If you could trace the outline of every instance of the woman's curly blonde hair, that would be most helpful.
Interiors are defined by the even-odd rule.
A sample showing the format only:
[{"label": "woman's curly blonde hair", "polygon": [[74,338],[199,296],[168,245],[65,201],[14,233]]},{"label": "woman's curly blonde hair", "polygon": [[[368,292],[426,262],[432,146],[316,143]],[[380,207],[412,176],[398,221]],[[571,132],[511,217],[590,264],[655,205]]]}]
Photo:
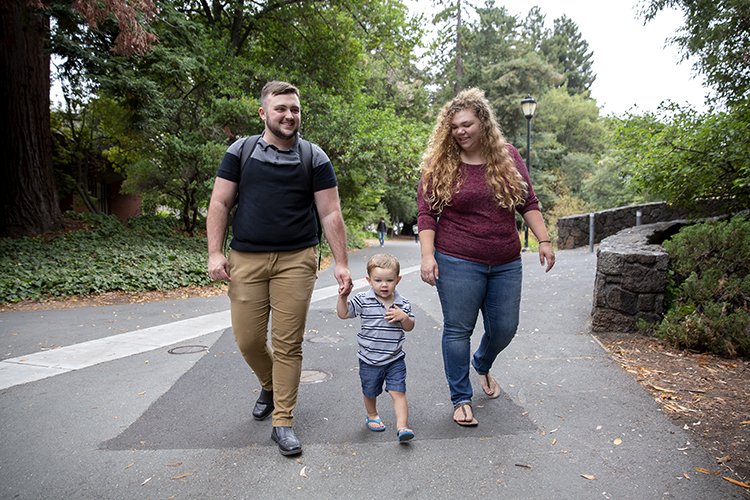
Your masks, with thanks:
[{"label": "woman's curly blonde hair", "polygon": [[422,195],[434,211],[439,213],[450,204],[453,195],[459,191],[462,184],[460,147],[453,137],[451,131],[451,123],[456,113],[468,109],[472,110],[479,121],[482,152],[485,162],[488,183],[492,186],[499,206],[512,211],[517,206],[523,204],[528,192],[527,184],[516,168],[506,146],[506,142],[495,119],[492,107],[481,89],[471,88],[461,92],[443,107],[431,135],[422,160],[423,181],[422,186]]}]

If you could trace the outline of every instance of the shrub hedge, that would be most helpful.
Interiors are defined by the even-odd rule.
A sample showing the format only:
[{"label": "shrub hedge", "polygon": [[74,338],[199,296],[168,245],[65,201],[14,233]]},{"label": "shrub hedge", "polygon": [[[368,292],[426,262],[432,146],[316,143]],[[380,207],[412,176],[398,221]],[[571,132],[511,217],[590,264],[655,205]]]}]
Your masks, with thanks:
[{"label": "shrub hedge", "polygon": [[727,221],[704,223],[686,227],[663,245],[670,255],[670,280],[667,297],[668,307],[663,320],[655,329],[655,334],[678,346],[728,356],[750,357],[750,242],[750,220],[747,215],[738,215]]}]

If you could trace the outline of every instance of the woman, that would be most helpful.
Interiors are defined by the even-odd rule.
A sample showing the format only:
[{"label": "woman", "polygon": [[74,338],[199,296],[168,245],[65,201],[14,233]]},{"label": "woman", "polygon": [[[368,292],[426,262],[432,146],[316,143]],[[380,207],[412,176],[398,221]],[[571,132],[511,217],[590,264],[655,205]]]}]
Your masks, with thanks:
[{"label": "woman", "polygon": [[[437,287],[444,318],[442,345],[445,373],[449,384],[454,411],[453,418],[460,425],[469,426],[478,425],[471,408],[472,389],[469,377],[470,358],[485,393],[492,399],[500,395],[499,385],[489,373],[496,356],[513,340],[518,324],[522,276],[521,245],[514,214],[519,212],[539,241],[539,261],[548,271],[553,267],[555,256],[527,170],[518,151],[504,141],[489,103],[480,89],[466,89],[443,107],[433,131],[423,159],[423,171],[418,190],[418,222],[422,257],[420,278],[427,283]],[[470,338],[481,310],[485,329],[478,350],[471,356]]]}]

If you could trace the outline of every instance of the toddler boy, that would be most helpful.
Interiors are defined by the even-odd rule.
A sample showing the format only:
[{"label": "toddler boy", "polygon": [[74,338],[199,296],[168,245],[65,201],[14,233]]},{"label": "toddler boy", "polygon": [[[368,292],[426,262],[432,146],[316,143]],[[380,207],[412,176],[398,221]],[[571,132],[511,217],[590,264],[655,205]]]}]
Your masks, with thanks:
[{"label": "toddler boy", "polygon": [[366,424],[370,430],[377,432],[384,431],[385,427],[379,416],[376,405],[376,399],[382,392],[384,384],[393,401],[397,425],[397,435],[399,442],[406,442],[414,437],[413,431],[408,428],[408,411],[405,380],[406,374],[405,353],[402,348],[405,338],[404,332],[413,330],[415,324],[409,301],[402,297],[396,289],[396,285],[401,279],[399,261],[391,254],[377,254],[370,258],[367,265],[367,280],[372,288],[366,292],[362,292],[347,300],[349,294],[339,295],[337,306],[337,315],[343,319],[361,316],[361,330],[358,336],[358,345],[359,371],[367,416]]}]

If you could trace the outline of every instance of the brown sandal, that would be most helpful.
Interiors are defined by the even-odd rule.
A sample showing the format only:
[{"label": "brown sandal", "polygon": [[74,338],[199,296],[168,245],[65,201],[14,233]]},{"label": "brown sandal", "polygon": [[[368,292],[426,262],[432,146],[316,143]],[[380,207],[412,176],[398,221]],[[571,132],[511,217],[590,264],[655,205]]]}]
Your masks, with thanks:
[{"label": "brown sandal", "polygon": [[[480,375],[480,382],[483,390],[488,397],[492,399],[499,397],[501,391],[499,385],[495,379],[488,373],[485,375]],[[487,392],[489,388],[491,392]]]},{"label": "brown sandal", "polygon": [[[477,426],[478,422],[473,416],[473,412],[472,407],[470,402],[464,402],[454,406],[454,420],[458,425],[470,427]],[[456,420],[456,413],[459,409],[462,411],[464,420]],[[472,413],[471,420],[466,420],[469,416],[466,410],[467,405]]]}]

